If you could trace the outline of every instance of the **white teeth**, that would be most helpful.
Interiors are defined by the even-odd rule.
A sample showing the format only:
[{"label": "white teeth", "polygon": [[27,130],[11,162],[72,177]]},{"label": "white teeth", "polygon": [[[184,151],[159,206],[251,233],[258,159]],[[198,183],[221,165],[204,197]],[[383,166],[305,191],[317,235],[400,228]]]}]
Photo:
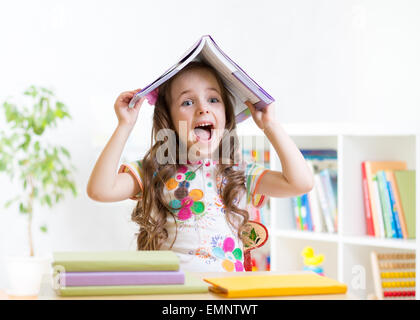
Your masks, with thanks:
[{"label": "white teeth", "polygon": [[210,126],[208,125],[212,126],[212,123],[204,123],[197,125],[196,128],[199,127]]}]

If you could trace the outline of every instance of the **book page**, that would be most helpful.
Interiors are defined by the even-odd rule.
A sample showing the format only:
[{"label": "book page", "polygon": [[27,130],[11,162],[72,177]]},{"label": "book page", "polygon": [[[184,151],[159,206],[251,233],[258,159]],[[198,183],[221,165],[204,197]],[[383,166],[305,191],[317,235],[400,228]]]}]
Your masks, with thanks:
[{"label": "book page", "polygon": [[232,62],[225,58],[225,56],[215,47],[211,41],[207,41],[200,54],[206,62],[213,66],[221,75],[226,85],[232,93],[234,90],[236,95],[240,100],[243,104],[246,100],[250,100],[252,103],[256,103],[261,100],[245,86],[235,77],[233,76],[232,72],[241,72]]}]

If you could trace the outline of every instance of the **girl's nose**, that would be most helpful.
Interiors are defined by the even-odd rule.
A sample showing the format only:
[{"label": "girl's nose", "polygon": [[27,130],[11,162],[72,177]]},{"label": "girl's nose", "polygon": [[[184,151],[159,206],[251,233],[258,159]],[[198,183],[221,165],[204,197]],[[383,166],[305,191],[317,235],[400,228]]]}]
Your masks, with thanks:
[{"label": "girl's nose", "polygon": [[209,109],[207,105],[204,103],[200,103],[197,109],[198,114],[200,115],[204,114],[208,114],[209,113]]}]

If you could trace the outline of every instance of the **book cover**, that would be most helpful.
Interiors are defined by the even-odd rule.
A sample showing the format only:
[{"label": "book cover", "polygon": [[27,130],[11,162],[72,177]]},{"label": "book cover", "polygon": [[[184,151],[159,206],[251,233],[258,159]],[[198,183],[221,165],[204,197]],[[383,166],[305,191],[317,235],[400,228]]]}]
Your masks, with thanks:
[{"label": "book cover", "polygon": [[308,192],[308,201],[312,218],[313,218],[313,231],[316,232],[323,232],[324,230],[323,221],[322,216],[320,211],[319,202],[317,197],[315,188],[313,188],[309,194]]},{"label": "book cover", "polygon": [[373,189],[373,199],[370,200],[373,201],[378,209],[378,225],[379,235],[377,235],[377,237],[384,238],[386,237],[384,224],[383,213],[381,204],[380,200],[378,182],[375,174],[372,181]]},{"label": "book cover", "polygon": [[382,171],[386,182],[390,201],[390,205],[393,219],[395,223],[397,238],[403,238],[402,232],[401,225],[396,207],[396,204],[394,194],[390,181],[386,172],[387,171]]},{"label": "book cover", "polygon": [[365,166],[365,162],[361,162],[362,174],[362,186],[363,200],[365,212],[365,216],[367,235],[374,236],[375,236],[375,232],[373,224],[371,204],[370,204],[368,187],[367,182]]},{"label": "book cover", "polygon": [[250,117],[251,114],[248,108],[244,103],[248,100],[259,110],[274,102],[274,98],[272,97],[261,87],[241,68],[230,58],[223,52],[210,35],[204,35],[188,50],[184,54],[175,64],[154,81],[145,87],[134,96],[129,104],[130,108],[134,107],[135,103],[142,97],[147,95],[174,76],[187,65],[193,61],[201,61],[214,67],[221,77],[224,84],[234,97],[236,101],[234,104],[235,108],[236,122],[238,123]]},{"label": "book cover", "polygon": [[405,216],[403,213],[402,205],[401,203],[401,199],[397,185],[394,172],[393,171],[389,171],[387,170],[386,172],[388,180],[390,181],[394,195],[396,208],[398,215],[400,221],[402,234],[404,239],[408,239],[408,234],[406,221]]},{"label": "book cover", "polygon": [[332,169],[325,169],[320,171],[320,175],[321,179],[325,192],[329,213],[333,222],[335,232],[336,230],[337,232],[337,201],[334,192],[332,182],[332,175],[336,175],[336,171],[335,173]]},{"label": "book cover", "polygon": [[318,173],[314,175],[315,185],[321,208],[321,212],[322,212],[327,229],[328,233],[334,233],[334,223],[331,217],[327,201],[325,194],[324,187],[323,187],[319,173]]},{"label": "book cover", "polygon": [[384,223],[386,236],[389,238],[397,238],[396,225],[392,214],[391,207],[388,190],[385,178],[381,169],[376,174],[377,179],[378,183],[380,199],[383,213]]},{"label": "book cover", "polygon": [[92,252],[88,251],[76,252],[53,252],[53,269],[63,272],[102,271],[173,271],[179,270],[179,259],[174,252],[167,250],[150,251],[144,250],[142,251],[98,251]]},{"label": "book cover", "polygon": [[[324,227],[323,219],[320,206],[318,197],[317,194],[316,187],[315,185],[309,193],[308,192],[308,197],[309,209],[311,214],[313,225],[313,231],[318,232],[323,232],[325,228]],[[315,175],[315,171],[313,162],[309,159],[306,159],[306,162],[312,174]],[[310,151],[312,150],[307,150]]]},{"label": "book cover", "polygon": [[291,197],[293,211],[294,213],[296,226],[296,230],[303,230],[303,225],[301,224],[300,211],[297,200],[297,197]]},{"label": "book cover", "polygon": [[407,225],[408,239],[416,239],[416,177],[415,179],[416,171],[414,170],[394,170],[395,177],[399,191],[403,212],[405,216],[406,221]]},{"label": "book cover", "polygon": [[172,284],[150,285],[113,286],[85,286],[63,287],[56,288],[55,291],[57,295],[65,297],[78,296],[107,296],[112,295],[142,295],[165,294],[179,294],[202,293],[208,292],[208,286],[205,282],[186,272],[185,273],[185,284]]},{"label": "book cover", "polygon": [[208,278],[203,279],[210,284],[209,291],[216,293],[228,298],[262,297],[271,296],[286,296],[305,295],[328,294],[344,294],[348,290],[346,285],[335,280],[311,272],[306,274],[276,275],[235,276],[230,277]]},{"label": "book cover", "polygon": [[307,231],[309,230],[308,225],[308,219],[307,215],[308,215],[305,204],[304,200],[303,195],[302,196],[298,196],[298,202],[300,209],[301,216],[301,220],[303,224],[303,230]]},{"label": "book cover", "polygon": [[300,149],[301,152],[305,159],[317,159],[321,160],[328,159],[337,159],[337,150],[333,149]]},{"label": "book cover", "polygon": [[304,210],[302,206],[302,200],[300,196],[298,196],[296,197],[298,213],[299,214],[300,230],[305,230],[305,226],[306,222],[305,215],[304,217],[305,213]]},{"label": "book cover", "polygon": [[302,197],[303,206],[305,209],[307,225],[307,230],[312,231],[313,231],[312,214],[310,210],[310,208],[308,198],[308,194],[304,194],[300,197]]},{"label": "book cover", "polygon": [[[369,195],[373,195],[373,176],[380,170],[405,170],[407,166],[405,161],[365,161],[365,165],[366,175],[369,193]],[[374,225],[375,234],[380,234],[379,227],[379,212],[378,206],[375,203],[372,196],[369,197],[371,203],[372,213],[372,217]]]},{"label": "book cover", "polygon": [[183,284],[185,280],[184,272],[180,271],[139,271],[141,272],[133,271],[128,271],[126,272],[64,272],[59,274],[58,279],[58,283],[61,287],[72,286],[113,286],[136,285],[170,284]]}]

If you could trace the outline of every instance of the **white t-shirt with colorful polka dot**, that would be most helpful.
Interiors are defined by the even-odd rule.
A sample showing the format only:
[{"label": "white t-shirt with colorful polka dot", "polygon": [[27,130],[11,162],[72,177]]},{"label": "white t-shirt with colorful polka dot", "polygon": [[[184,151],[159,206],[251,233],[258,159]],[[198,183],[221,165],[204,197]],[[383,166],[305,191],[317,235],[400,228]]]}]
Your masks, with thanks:
[{"label": "white t-shirt with colorful polka dot", "polygon": [[[238,237],[237,231],[226,220],[223,201],[219,192],[219,185],[226,182],[224,178],[222,182],[220,177],[216,177],[217,163],[209,159],[205,159],[193,164],[182,165],[173,176],[165,183],[164,196],[173,210],[176,222],[172,216],[168,217],[165,227],[168,232],[168,240],[162,245],[161,250],[173,250],[180,259],[181,269],[185,271],[209,272],[232,271],[244,271],[244,255],[242,242]],[[243,170],[245,174],[247,193],[240,197],[238,208],[245,209],[250,205],[260,209],[265,203],[267,197],[254,193],[261,178],[267,171],[265,167],[256,163],[248,163],[244,162],[234,168]],[[129,172],[136,178],[141,190],[144,188],[142,180],[142,167],[140,161],[125,163],[120,166],[119,172]],[[137,200],[141,199],[141,191],[140,193],[130,199]]]}]

